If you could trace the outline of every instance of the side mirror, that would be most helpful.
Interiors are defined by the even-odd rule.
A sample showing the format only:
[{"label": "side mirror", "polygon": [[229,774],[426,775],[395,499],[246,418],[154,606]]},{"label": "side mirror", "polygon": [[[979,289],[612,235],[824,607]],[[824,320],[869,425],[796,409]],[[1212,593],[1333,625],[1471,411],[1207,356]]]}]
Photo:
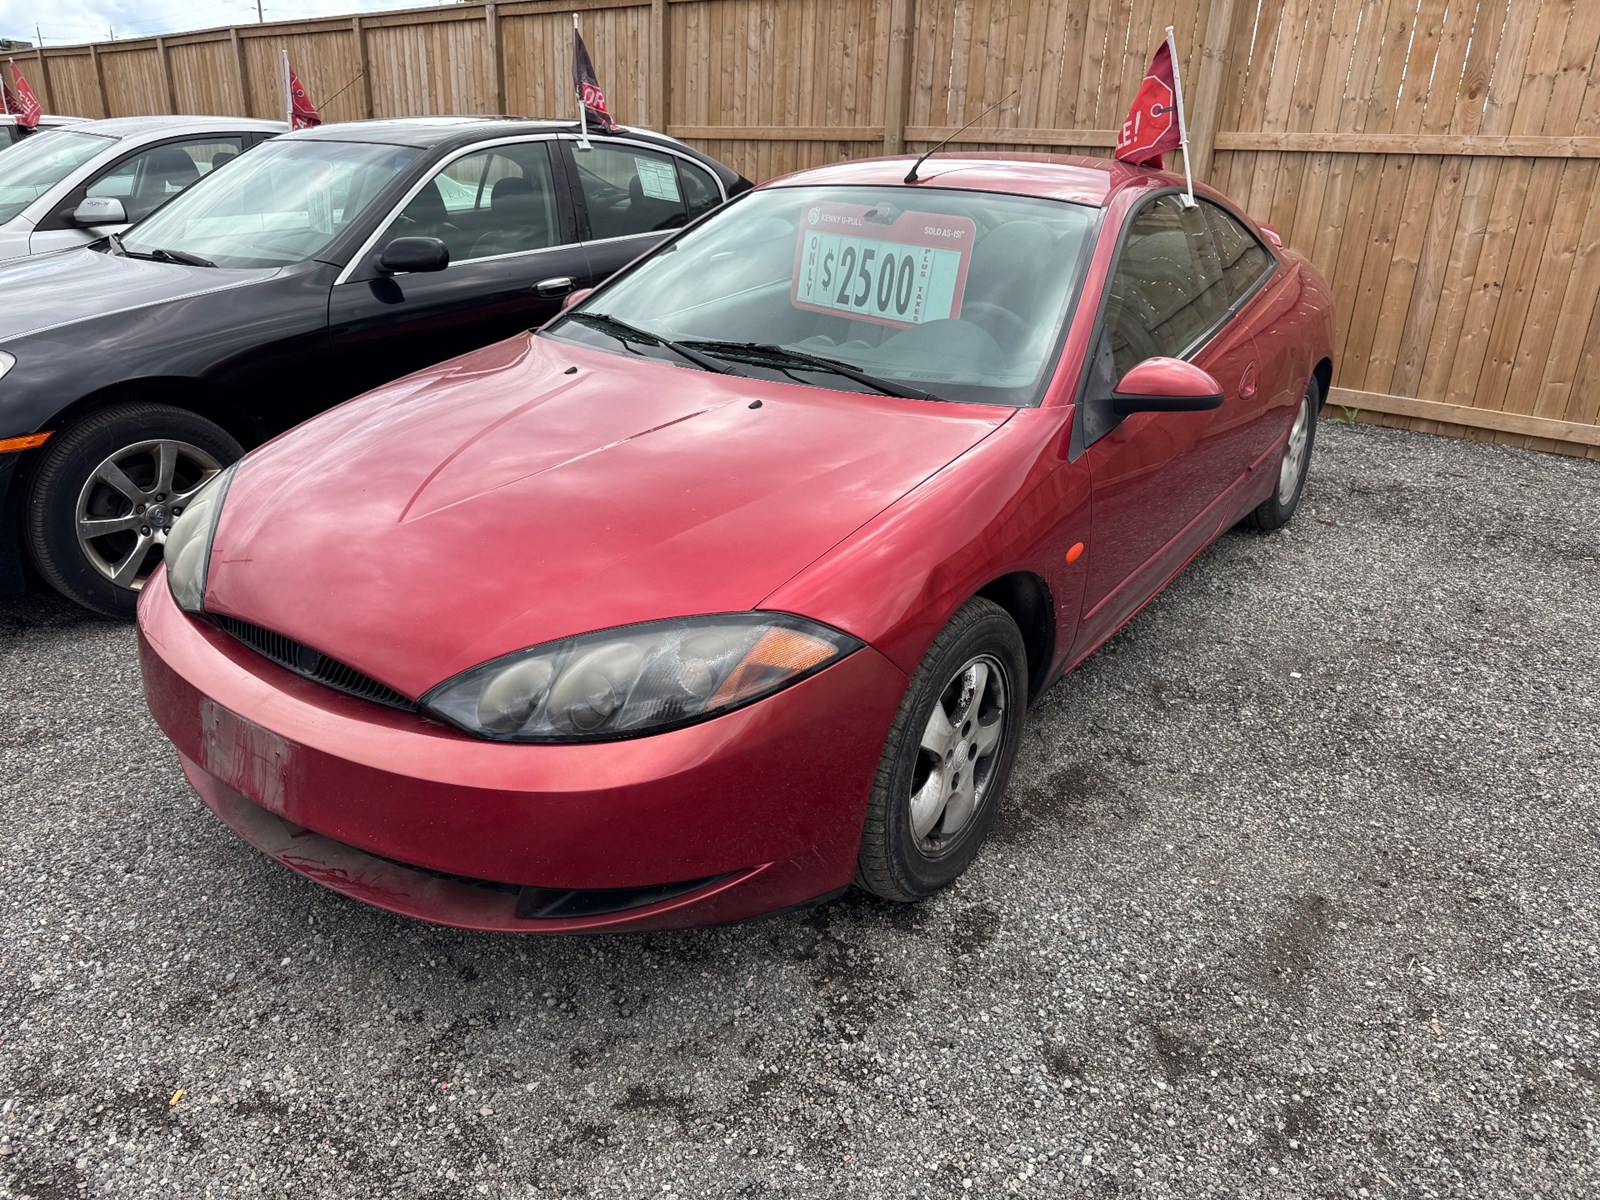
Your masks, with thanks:
[{"label": "side mirror", "polygon": [[129,220],[123,201],[114,197],[89,197],[82,201],[71,215],[70,219],[76,225],[84,227],[93,227],[128,224]]},{"label": "side mirror", "polygon": [[585,298],[593,292],[594,288],[582,288],[569,293],[563,298],[561,305],[561,310],[564,311]]},{"label": "side mirror", "polygon": [[1165,357],[1153,357],[1138,363],[1121,378],[1112,395],[1112,409],[1119,417],[1138,412],[1186,412],[1215,410],[1225,402],[1222,388],[1210,374],[1189,362]]},{"label": "side mirror", "polygon": [[1281,234],[1274,226],[1268,224],[1262,223],[1258,227],[1266,239],[1275,247],[1283,247],[1283,240]]},{"label": "side mirror", "polygon": [[450,252],[444,242],[437,238],[429,237],[399,237],[388,243],[383,250],[378,261],[378,268],[386,274],[438,272],[446,269],[450,262]]}]

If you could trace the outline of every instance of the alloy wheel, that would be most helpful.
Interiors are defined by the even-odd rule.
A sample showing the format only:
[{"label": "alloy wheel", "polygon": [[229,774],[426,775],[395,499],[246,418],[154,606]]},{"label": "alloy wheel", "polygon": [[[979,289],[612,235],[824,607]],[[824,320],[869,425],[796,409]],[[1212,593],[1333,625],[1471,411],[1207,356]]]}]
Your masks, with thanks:
[{"label": "alloy wheel", "polygon": [[986,802],[1011,710],[1011,686],[1008,674],[997,659],[985,653],[970,660],[955,673],[940,693],[920,738],[918,757],[908,800],[911,832],[917,848],[927,857],[937,857],[954,847]]},{"label": "alloy wheel", "polygon": [[196,492],[221,469],[221,464],[207,452],[186,442],[167,439],[140,442],[115,451],[94,469],[79,492],[75,528],[78,544],[89,564],[118,587],[138,590],[160,562],[163,547],[172,524]]},{"label": "alloy wheel", "polygon": [[1305,467],[1309,442],[1311,401],[1309,396],[1303,399],[1286,445],[1281,465],[1277,494],[1278,504],[1286,506],[1293,500]]}]

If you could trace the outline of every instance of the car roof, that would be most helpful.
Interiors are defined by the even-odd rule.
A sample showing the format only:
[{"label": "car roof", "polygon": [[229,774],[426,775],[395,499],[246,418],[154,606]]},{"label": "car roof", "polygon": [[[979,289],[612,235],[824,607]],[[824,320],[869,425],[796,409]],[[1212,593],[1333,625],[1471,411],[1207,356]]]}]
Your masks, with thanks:
[{"label": "car roof", "polygon": [[72,126],[73,130],[118,138],[141,136],[178,135],[189,132],[203,133],[242,130],[280,133],[287,129],[286,122],[243,117],[192,115],[161,115],[124,117],[82,121]]},{"label": "car roof", "polygon": [[[377,119],[332,123],[289,134],[291,140],[324,140],[373,142],[420,147],[465,144],[498,137],[510,137],[532,133],[577,133],[580,127],[577,121],[500,116],[459,115]],[[675,139],[649,130],[619,127],[615,134],[689,149]],[[607,136],[590,129],[590,137],[599,140]]]},{"label": "car roof", "polygon": [[[86,123],[89,119],[75,116],[52,114],[41,114],[38,122],[39,126],[62,126]],[[20,118],[13,114],[0,115],[0,123],[7,124],[17,124]]]},{"label": "car roof", "polygon": [[[928,158],[918,170],[919,185],[1035,196],[1104,207],[1117,192],[1127,187],[1182,183],[1181,177],[1111,159],[1047,153],[1003,152],[978,155],[940,152]],[[917,155],[855,160],[804,170],[770,181],[763,187],[830,185],[853,186],[901,185]]]}]

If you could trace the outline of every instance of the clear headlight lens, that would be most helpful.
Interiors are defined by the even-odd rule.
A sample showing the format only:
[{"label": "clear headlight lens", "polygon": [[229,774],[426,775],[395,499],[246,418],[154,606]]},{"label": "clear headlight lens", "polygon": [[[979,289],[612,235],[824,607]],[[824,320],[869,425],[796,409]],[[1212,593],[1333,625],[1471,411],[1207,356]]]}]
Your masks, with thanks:
[{"label": "clear headlight lens", "polygon": [[15,364],[16,360],[14,355],[4,351],[0,351],[0,378],[3,378]]},{"label": "clear headlight lens", "polygon": [[190,501],[169,531],[163,550],[169,591],[181,610],[192,613],[202,613],[212,543],[226,493],[238,464],[234,464],[217,473]]},{"label": "clear headlight lens", "polygon": [[513,653],[474,667],[435,687],[421,699],[421,706],[468,733],[495,740],[525,742],[605,740],[639,736],[690,724],[743,706],[793,684],[860,647],[860,642],[835,630],[790,614],[751,612],[660,621],[587,634]]}]

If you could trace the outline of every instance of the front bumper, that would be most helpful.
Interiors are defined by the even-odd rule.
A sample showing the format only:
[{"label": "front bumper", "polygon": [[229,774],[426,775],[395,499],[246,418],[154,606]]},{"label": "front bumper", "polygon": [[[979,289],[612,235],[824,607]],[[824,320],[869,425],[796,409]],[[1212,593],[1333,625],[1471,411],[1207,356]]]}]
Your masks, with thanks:
[{"label": "front bumper", "polygon": [[[695,727],[629,741],[572,746],[508,745],[474,739],[422,717],[349,697],[278,667],[212,626],[178,611],[159,573],[142,592],[139,608],[140,654],[148,703],[199,796],[241,836],[286,866],[353,898],[410,916],[469,928],[542,932],[653,929],[736,921],[809,901],[845,887],[853,876],[865,806],[887,730],[907,683],[904,674],[868,647],[774,697]],[[585,894],[573,903],[551,901],[565,892]]]}]

